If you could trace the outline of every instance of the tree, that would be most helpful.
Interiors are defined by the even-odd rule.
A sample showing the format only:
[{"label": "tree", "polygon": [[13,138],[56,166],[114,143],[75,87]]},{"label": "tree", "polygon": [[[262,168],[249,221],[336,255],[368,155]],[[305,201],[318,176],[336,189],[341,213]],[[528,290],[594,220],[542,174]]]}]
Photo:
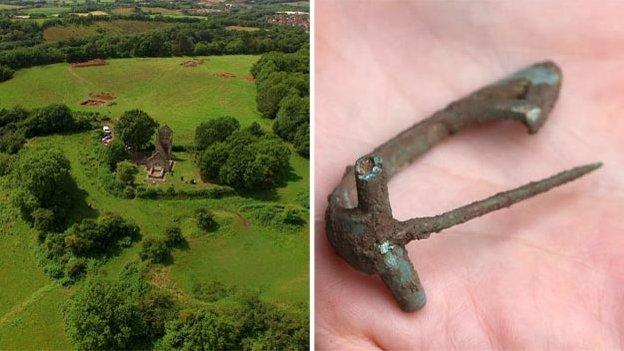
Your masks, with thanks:
[{"label": "tree", "polygon": [[213,230],[217,223],[214,217],[214,215],[210,210],[203,208],[199,208],[201,209],[196,210],[196,218],[198,226],[202,229],[208,231]]},{"label": "tree", "polygon": [[310,141],[309,124],[305,124],[307,125],[300,127],[294,137],[293,144],[297,153],[304,157],[309,157],[309,145]]},{"label": "tree", "polygon": [[307,75],[302,73],[272,72],[268,77],[257,84],[257,101],[258,109],[263,115],[266,118],[272,119],[276,117],[282,99],[290,95],[304,96],[309,95],[309,84]]},{"label": "tree", "polygon": [[121,240],[129,239],[131,241],[139,240],[141,235],[139,227],[135,224],[114,213],[104,213],[98,220],[100,226],[105,233],[107,233],[107,240],[115,242]]},{"label": "tree", "polygon": [[0,152],[4,152],[10,154],[14,154],[18,152],[23,146],[27,142],[23,131],[19,130],[20,131],[8,132],[8,131],[0,135]]},{"label": "tree", "polygon": [[85,219],[69,228],[65,237],[65,246],[75,255],[84,256],[89,254],[93,254],[105,251],[105,248],[110,244],[107,240],[107,234],[94,219]]},{"label": "tree", "polygon": [[120,240],[132,242],[140,237],[140,230],[138,226],[125,220],[117,214],[105,213],[97,221],[92,219],[85,219],[69,228],[65,237],[65,244],[73,254],[81,256],[95,255],[108,252],[117,247]]},{"label": "tree", "polygon": [[38,208],[33,211],[32,215],[33,221],[33,227],[38,230],[42,232],[47,232],[53,230],[55,227],[55,219],[53,210],[42,208]]},{"label": "tree", "polygon": [[117,166],[116,175],[117,179],[127,185],[131,185],[133,184],[138,173],[138,169],[132,162],[128,161],[121,161]]},{"label": "tree", "polygon": [[206,351],[211,350],[231,350],[240,349],[239,336],[240,321],[236,320],[233,316],[222,312],[216,309],[204,309],[187,313],[184,319],[178,318],[167,324],[165,334],[156,347],[157,350],[172,350],[176,349]]},{"label": "tree", "polygon": [[45,135],[60,132],[73,130],[75,127],[75,123],[72,112],[66,105],[58,104],[54,104],[39,109],[33,112],[31,117],[27,120],[28,132],[28,136]]},{"label": "tree", "polygon": [[75,187],[70,172],[70,163],[58,149],[37,149],[27,152],[21,153],[12,167],[11,177],[13,186],[16,190],[15,202],[25,219],[32,221],[32,212],[38,208],[50,209],[54,214],[56,224],[62,223],[68,210],[71,206],[71,201]]},{"label": "tree", "polygon": [[270,86],[266,86],[262,89],[258,88],[257,101],[258,109],[262,114],[266,118],[272,119],[275,118],[280,103],[283,98],[291,94],[296,94],[297,92],[291,87],[285,84],[279,84]]},{"label": "tree", "polygon": [[177,35],[175,40],[172,45],[172,53],[179,56],[182,55],[192,55],[195,49],[195,45],[191,37],[185,33],[179,32]]},{"label": "tree", "polygon": [[229,185],[238,189],[251,190],[268,185],[277,185],[282,181],[289,168],[290,149],[278,139],[258,132],[258,128],[247,128],[233,132],[224,142],[218,142],[213,144],[201,153],[197,161],[202,179],[207,180],[217,180],[221,183]]},{"label": "tree", "polygon": [[168,247],[176,247],[181,245],[185,243],[186,241],[184,237],[180,228],[181,227],[175,226],[171,226],[165,229],[165,241]]},{"label": "tree", "polygon": [[265,133],[262,129],[262,128],[258,122],[253,122],[253,123],[249,125],[246,129],[251,135],[258,137],[265,135]]},{"label": "tree", "polygon": [[0,177],[6,175],[10,173],[11,167],[13,161],[13,157],[9,154],[0,152]]},{"label": "tree", "polygon": [[277,116],[273,125],[273,129],[275,133],[284,139],[292,142],[300,128],[309,125],[309,98],[296,95],[289,95],[283,99],[280,103],[279,111],[277,112]]},{"label": "tree", "polygon": [[146,261],[152,263],[164,263],[168,261],[171,257],[170,253],[171,249],[167,245],[165,240],[157,238],[148,238],[143,241],[141,249],[139,256],[142,261]]},{"label": "tree", "polygon": [[252,142],[247,138],[241,137],[228,140],[228,145],[230,150],[228,159],[221,167],[219,174],[219,180],[223,183],[239,189],[251,190],[259,188],[266,185],[276,185],[280,183],[287,172],[289,164],[290,151],[286,145],[278,139],[266,136],[259,138],[251,138]]},{"label": "tree", "polygon": [[68,334],[74,343],[78,350],[129,349],[147,336],[148,328],[141,315],[141,310],[136,302],[118,285],[99,278],[88,280],[68,302],[65,315],[65,320]]},{"label": "tree", "polygon": [[13,70],[9,67],[2,65],[0,65],[0,82],[3,82],[8,80],[12,78],[14,74],[14,70]]},{"label": "tree", "polygon": [[0,109],[0,128],[11,124],[16,124],[24,121],[30,116],[30,112],[23,108],[19,107],[9,108],[11,109],[4,108]]},{"label": "tree", "polygon": [[173,299],[169,294],[156,290],[150,289],[146,295],[140,299],[139,305],[142,317],[148,327],[150,339],[154,340],[162,337],[165,333],[166,321],[173,320],[176,316],[177,308]]},{"label": "tree", "polygon": [[195,142],[197,149],[202,150],[217,142],[225,141],[232,133],[240,128],[239,121],[230,116],[224,116],[209,120],[200,124],[196,129],[195,138]]},{"label": "tree", "polygon": [[116,129],[121,140],[135,151],[144,149],[151,141],[152,136],[153,136],[158,125],[156,121],[151,118],[148,114],[138,109],[134,109],[126,112],[122,115],[117,124]]},{"label": "tree", "polygon": [[223,142],[217,142],[208,147],[204,152],[200,154],[198,161],[200,172],[202,179],[207,181],[210,180],[217,181],[219,178],[219,173],[222,166],[227,160],[229,156],[229,146]]}]

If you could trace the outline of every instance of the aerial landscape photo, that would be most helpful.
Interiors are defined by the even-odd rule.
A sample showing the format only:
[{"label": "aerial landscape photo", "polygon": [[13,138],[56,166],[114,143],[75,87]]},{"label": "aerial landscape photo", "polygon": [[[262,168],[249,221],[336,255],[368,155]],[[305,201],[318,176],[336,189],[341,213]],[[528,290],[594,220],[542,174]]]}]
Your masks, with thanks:
[{"label": "aerial landscape photo", "polygon": [[0,0],[0,350],[300,350],[309,348],[309,5],[307,1],[263,0],[238,0],[126,1]]}]

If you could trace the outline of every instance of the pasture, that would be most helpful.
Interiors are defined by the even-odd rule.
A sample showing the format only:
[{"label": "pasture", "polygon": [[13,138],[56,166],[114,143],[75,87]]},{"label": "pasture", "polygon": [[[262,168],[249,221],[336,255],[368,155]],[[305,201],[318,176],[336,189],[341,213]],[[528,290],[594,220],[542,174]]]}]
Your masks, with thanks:
[{"label": "pasture", "polygon": [[155,29],[170,27],[174,24],[163,22],[155,22],[132,20],[113,20],[111,21],[99,21],[89,25],[54,26],[46,28],[43,33],[44,40],[50,42],[75,38],[81,38],[100,35],[104,33],[113,34],[120,34],[139,33]]},{"label": "pasture", "polygon": [[[136,108],[142,109],[162,124],[168,124],[174,131],[174,143],[185,145],[192,143],[196,126],[203,120],[222,115],[235,116],[244,127],[257,120],[263,127],[270,128],[271,121],[261,118],[256,108],[255,85],[248,70],[259,56],[242,55],[199,57],[205,62],[192,68],[180,65],[191,58],[136,58],[107,60],[108,65],[75,68],[66,63],[35,67],[17,71],[13,79],[2,83],[0,91],[0,107],[9,107],[17,104],[27,107],[39,107],[54,103],[64,103],[76,110],[97,111],[114,119],[118,117],[125,111]],[[81,105],[91,93],[111,92],[116,98],[110,106],[93,107]]]},{"label": "pasture", "polygon": [[[309,161],[293,153],[291,159],[292,175],[284,186],[261,196],[234,196],[220,199],[165,200],[123,199],[115,197],[104,190],[98,180],[89,176],[91,165],[86,161],[92,136],[90,132],[40,137],[29,140],[26,148],[59,148],[71,162],[73,177],[85,194],[85,202],[99,212],[108,211],[117,213],[141,226],[142,237],[161,236],[165,228],[173,223],[179,225],[188,242],[188,248],[174,250],[172,264],[154,269],[151,281],[179,296],[190,297],[193,286],[197,283],[215,280],[240,287],[260,290],[262,298],[283,305],[308,302],[308,226],[290,229],[261,224],[244,210],[243,205],[275,203],[300,206],[301,193],[308,193]],[[174,145],[192,145],[195,127],[203,121],[222,115],[233,115],[245,126],[258,121],[265,130],[270,130],[271,121],[262,119],[256,108],[254,83],[248,71],[258,56],[203,57],[204,63],[194,67],[182,67],[185,58],[140,58],[108,60],[108,65],[74,68],[65,63],[19,70],[13,79],[0,84],[0,107],[19,105],[31,108],[62,102],[76,110],[99,111],[115,120],[126,110],[137,108],[143,109],[160,123],[169,125],[174,130]],[[11,192],[4,179],[0,179],[0,259],[0,349],[67,349],[71,346],[64,331],[62,304],[81,283],[70,289],[61,287],[44,275],[35,257],[36,233],[23,222],[8,203],[7,196]],[[104,275],[115,276],[127,262],[136,260],[140,245],[135,244],[107,262],[101,269]],[[208,208],[214,212],[219,226],[214,232],[202,232],[196,225],[194,215],[197,208]],[[95,107],[80,105],[90,94],[106,92],[115,96],[114,103]],[[190,153],[180,152],[178,168],[181,174],[197,175]]]}]

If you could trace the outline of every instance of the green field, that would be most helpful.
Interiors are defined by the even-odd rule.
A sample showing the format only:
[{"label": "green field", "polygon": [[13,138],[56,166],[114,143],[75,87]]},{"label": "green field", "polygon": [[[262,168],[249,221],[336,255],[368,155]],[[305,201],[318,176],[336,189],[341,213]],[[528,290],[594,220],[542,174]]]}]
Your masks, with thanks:
[{"label": "green field", "polygon": [[9,4],[0,3],[0,10],[8,10],[17,9],[21,7],[22,6]]},{"label": "green field", "polygon": [[66,12],[68,12],[72,9],[69,7],[32,7],[34,8],[29,8],[21,10],[23,12],[27,14],[42,14],[48,16],[54,15]]},{"label": "green field", "polygon": [[92,36],[102,35],[102,33],[115,34],[120,34],[139,33],[155,29],[164,28],[173,26],[173,23],[159,22],[150,22],[134,20],[114,20],[110,21],[99,21],[89,25],[79,25],[55,26],[46,28],[43,33],[44,40],[51,42],[73,38],[82,38]]},{"label": "green field", "polygon": [[171,9],[160,7],[145,7],[145,6],[141,8],[143,12],[151,14],[159,14],[164,15],[175,16],[182,15],[182,10],[176,9]]},{"label": "green field", "polygon": [[[115,118],[125,111],[134,108],[140,108],[162,123],[168,124],[174,131],[174,141],[178,144],[191,144],[198,121],[226,114],[234,116],[245,126],[256,121],[269,129],[271,121],[261,118],[255,106],[255,85],[251,79],[249,69],[258,56],[213,56],[204,58],[204,63],[195,67],[184,67],[179,64],[191,58],[161,58],[157,59],[143,58],[108,60],[108,65],[91,67],[73,68],[68,64],[58,64],[19,70],[12,79],[0,85],[0,108],[19,104],[25,107],[38,107],[53,103],[66,103],[70,108],[91,111],[97,111]],[[84,107],[79,104],[89,97],[89,93],[109,92],[116,96],[115,105],[102,107]],[[223,73],[230,73],[236,76],[231,78],[223,78]],[[34,90],[33,82],[37,82]]]},{"label": "green field", "polygon": [[[240,208],[251,203],[273,202],[298,205],[300,194],[308,192],[309,162],[295,154],[291,158],[292,174],[288,183],[271,194],[270,200],[236,196],[219,199],[172,200],[130,200],[117,198],[103,190],[98,180],[88,177],[90,164],[84,162],[92,136],[90,132],[34,138],[28,142],[27,147],[60,148],[71,162],[73,178],[86,194],[85,201],[96,210],[116,212],[141,226],[143,237],[160,236],[167,225],[179,224],[189,243],[189,248],[173,251],[174,263],[153,271],[152,282],[181,296],[187,296],[195,283],[214,280],[241,287],[260,289],[262,298],[283,305],[308,302],[308,226],[292,231],[263,225]],[[220,57],[204,57],[204,64],[194,67],[181,67],[184,58],[133,59],[108,60],[108,65],[73,69],[67,63],[19,70],[13,79],[0,84],[0,107],[19,105],[30,108],[56,103],[65,103],[73,109],[96,110],[108,115],[114,120],[125,110],[140,107],[160,122],[168,124],[174,131],[174,143],[188,145],[192,143],[195,128],[200,122],[225,114],[236,116],[244,127],[257,120],[268,131],[272,122],[262,119],[255,106],[255,85],[249,78],[249,69],[258,56],[224,56]],[[73,289],[62,288],[44,275],[35,257],[35,232],[22,221],[5,199],[11,191],[0,177],[0,243],[0,317],[0,350],[69,349],[71,345],[64,332],[62,305]],[[216,213],[219,229],[209,233],[199,231],[194,220],[194,210],[205,206]],[[140,246],[135,244],[103,265],[103,274],[116,275],[125,263],[136,259]],[[115,106],[87,107],[79,105],[92,92],[111,92],[117,97]],[[181,174],[196,174],[191,154],[180,152],[177,171]],[[232,78],[222,78],[225,72],[233,74]]]}]

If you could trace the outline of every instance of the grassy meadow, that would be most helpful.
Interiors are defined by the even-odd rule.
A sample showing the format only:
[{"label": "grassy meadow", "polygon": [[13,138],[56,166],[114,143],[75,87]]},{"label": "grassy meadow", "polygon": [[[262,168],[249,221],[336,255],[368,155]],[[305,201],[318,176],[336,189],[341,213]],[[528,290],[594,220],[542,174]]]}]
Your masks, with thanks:
[{"label": "grassy meadow", "polygon": [[[107,60],[108,64],[104,66],[74,68],[66,63],[35,67],[17,71],[13,79],[2,83],[0,91],[0,107],[9,107],[17,104],[27,107],[39,107],[54,103],[64,103],[76,110],[98,111],[113,118],[119,117],[124,111],[135,108],[142,109],[162,124],[168,124],[174,131],[174,143],[188,145],[193,141],[195,127],[203,120],[226,114],[235,116],[244,127],[256,121],[268,129],[272,122],[262,118],[256,109],[255,94],[255,85],[248,70],[259,56],[240,55],[236,56],[221,56],[199,57],[204,63],[195,67],[184,67],[180,64],[192,58],[138,58]],[[112,106],[90,107],[79,105],[93,93],[107,92],[114,94],[117,98]],[[227,78],[228,73],[235,76]]]},{"label": "grassy meadow", "polygon": [[155,29],[164,28],[173,26],[173,23],[159,22],[153,22],[133,20],[113,20],[111,21],[99,21],[89,25],[55,26],[46,28],[43,33],[43,37],[45,41],[51,42],[73,38],[81,38],[100,35],[103,33],[114,34],[120,34],[139,33]]},{"label": "grassy meadow", "polygon": [[[112,211],[140,225],[143,237],[161,236],[165,228],[173,223],[179,225],[188,242],[188,248],[174,250],[172,264],[155,269],[150,276],[152,282],[185,299],[190,297],[195,283],[217,280],[244,288],[259,289],[263,298],[281,305],[308,304],[308,226],[298,229],[280,228],[259,223],[241,207],[254,203],[276,203],[300,206],[301,193],[308,193],[309,161],[293,153],[291,160],[291,176],[284,186],[261,196],[246,197],[234,196],[220,199],[166,200],[123,199],[112,196],[104,190],[98,180],[89,176],[91,166],[86,160],[92,132],[74,133],[30,139],[25,148],[59,148],[71,162],[73,177],[84,194],[86,203],[99,212]],[[55,103],[64,103],[74,110],[99,111],[115,120],[126,110],[137,108],[143,109],[160,123],[169,125],[174,130],[174,144],[191,145],[195,127],[203,121],[225,114],[235,116],[244,127],[257,120],[266,131],[270,129],[271,121],[262,119],[256,108],[254,83],[248,71],[258,56],[223,56],[219,57],[204,57],[204,64],[194,67],[184,67],[180,65],[186,58],[142,58],[109,60],[106,66],[74,68],[67,64],[41,66],[17,71],[14,78],[0,84],[0,108],[16,105],[32,108]],[[64,331],[62,304],[81,283],[71,288],[64,288],[45,276],[35,257],[36,235],[19,217],[7,200],[10,190],[5,179],[0,178],[0,300],[0,349],[70,349],[71,345]],[[180,175],[199,177],[190,152],[173,153],[178,159],[175,176],[159,186],[184,186],[179,181]],[[126,263],[137,259],[140,244],[135,244],[106,263],[101,269],[104,275],[116,275]],[[194,211],[204,206],[215,212],[219,228],[209,233],[200,231],[195,223]],[[112,106],[88,107],[79,104],[95,92],[109,92],[118,97]],[[233,77],[225,78],[229,72]]]}]

